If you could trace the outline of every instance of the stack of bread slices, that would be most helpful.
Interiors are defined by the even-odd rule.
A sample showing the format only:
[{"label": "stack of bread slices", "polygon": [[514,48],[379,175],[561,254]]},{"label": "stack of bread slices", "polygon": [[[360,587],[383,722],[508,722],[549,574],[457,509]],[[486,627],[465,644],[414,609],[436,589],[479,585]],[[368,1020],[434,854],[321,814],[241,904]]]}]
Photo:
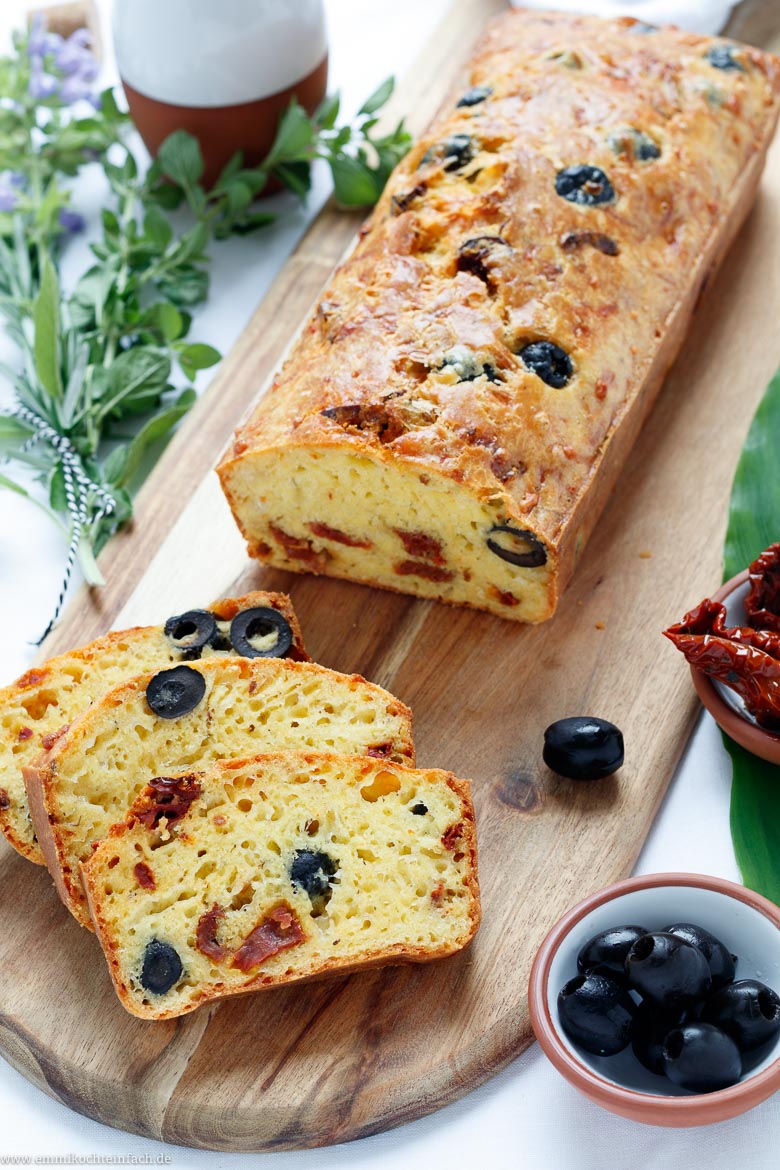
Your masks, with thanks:
[{"label": "stack of bread slices", "polygon": [[97,932],[120,1001],[135,1015],[156,1020],[178,1016],[216,998],[371,965],[435,959],[462,949],[474,936],[480,917],[474,817],[468,783],[443,770],[416,770],[411,712],[400,700],[357,675],[347,676],[310,662],[290,600],[282,594],[257,592],[168,618],[164,624],[115,632],[33,669],[0,693],[0,827],[13,848],[34,863],[47,865],[62,900],[81,925]]}]

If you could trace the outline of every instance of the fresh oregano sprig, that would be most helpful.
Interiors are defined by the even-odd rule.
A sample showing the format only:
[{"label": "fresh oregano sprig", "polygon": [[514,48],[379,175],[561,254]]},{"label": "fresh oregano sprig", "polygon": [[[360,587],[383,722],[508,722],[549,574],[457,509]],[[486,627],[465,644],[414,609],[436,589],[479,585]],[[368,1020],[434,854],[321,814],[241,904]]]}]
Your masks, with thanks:
[{"label": "fresh oregano sprig", "polygon": [[[302,197],[309,191],[313,160],[323,159],[331,166],[338,203],[348,207],[372,205],[410,141],[402,123],[388,136],[377,135],[375,114],[393,93],[390,79],[365,102],[353,123],[338,127],[339,95],[326,98],[311,119],[294,100],[282,120],[270,153],[259,167],[245,169],[241,156],[232,159],[211,191],[202,187],[203,161],[197,140],[182,131],[169,137],[145,175],[141,173],[133,150],[132,127],[110,89],[97,96],[92,92],[97,70],[84,29],[66,39],[46,32],[38,19],[27,33],[14,36],[14,52],[0,61],[0,316],[19,353],[18,367],[0,367],[13,385],[16,405],[0,414],[0,451],[23,475],[0,475],[0,486],[30,498],[56,522],[70,543],[64,579],[51,627],[56,621],[76,558],[89,584],[102,583],[95,557],[108,539],[132,514],[132,492],[159,446],[196,398],[190,381],[221,358],[213,346],[188,340],[192,309],[207,297],[210,240],[253,231],[274,220],[254,203],[272,177]],[[58,262],[69,237],[86,225],[72,205],[69,181],[87,165],[101,166],[112,198],[101,214],[99,239],[90,245],[94,260],[68,291],[61,287]],[[169,214],[186,202],[193,218],[182,233]],[[43,497],[34,490],[36,480],[46,491]]]}]

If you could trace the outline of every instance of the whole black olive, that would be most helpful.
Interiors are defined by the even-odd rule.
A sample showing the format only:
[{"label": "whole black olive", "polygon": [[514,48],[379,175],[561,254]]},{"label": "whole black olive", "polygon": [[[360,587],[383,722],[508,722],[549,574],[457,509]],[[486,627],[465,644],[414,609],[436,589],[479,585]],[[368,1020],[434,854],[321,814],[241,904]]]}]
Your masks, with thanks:
[{"label": "whole black olive", "polygon": [[577,959],[578,970],[583,973],[596,969],[621,983],[626,980],[625,967],[625,959],[632,945],[647,932],[646,928],[633,925],[624,925],[610,928],[599,933],[587,941],[580,950]]},{"label": "whole black olive", "polygon": [[[492,526],[486,543],[489,550],[503,560],[519,567],[538,567],[546,563],[547,553],[544,546],[532,532],[503,524]],[[499,543],[492,534],[506,534],[511,538],[509,542]]]},{"label": "whole black olive", "polygon": [[199,658],[202,650],[206,645],[212,644],[218,631],[215,616],[209,611],[196,609],[177,616],[170,617],[165,624],[164,633],[175,646],[183,651],[182,658],[190,660]]},{"label": "whole black olive", "polygon": [[690,923],[676,923],[663,928],[663,932],[673,934],[686,940],[699,949],[704,955],[709,965],[713,991],[729,983],[734,979],[737,957],[731,954],[722,942],[705,929]]},{"label": "whole black olive", "polygon": [[780,1032],[780,997],[773,989],[756,980],[746,978],[721,988],[709,998],[701,1013],[702,1019],[715,1025],[732,1038],[742,1052],[748,1052],[775,1038]]},{"label": "whole black olive", "polygon": [[637,1008],[631,1029],[631,1042],[633,1053],[643,1066],[658,1076],[665,1076],[664,1043],[670,1032],[679,1027],[686,1021],[686,1011],[666,1012],[650,1001],[642,1001]]},{"label": "whole black olive", "polygon": [[625,965],[629,986],[643,997],[668,1010],[677,1010],[692,1005],[707,994],[711,985],[710,973],[706,958],[697,947],[676,935],[654,932],[645,935],[634,943],[627,955]]},{"label": "whole black olive", "polygon": [[157,673],[150,680],[146,688],[147,703],[156,716],[166,719],[175,719],[192,711],[200,702],[205,694],[206,684],[203,675],[192,667],[178,666]]},{"label": "whole black olive", "polygon": [[666,1038],[663,1047],[663,1058],[666,1075],[674,1083],[690,1091],[701,1093],[717,1091],[737,1083],[742,1075],[742,1063],[738,1047],[724,1032],[710,1024],[693,1022],[672,1031]]},{"label": "whole black olive", "polygon": [[563,388],[573,375],[573,367],[570,357],[561,347],[549,341],[538,341],[530,343],[519,350],[518,355],[525,366],[539,377],[548,385],[554,388]]},{"label": "whole black olive", "polygon": [[179,954],[170,944],[155,938],[148,943],[145,949],[140,981],[144,988],[156,995],[166,994],[180,978],[183,972],[183,967]]},{"label": "whole black olive", "polygon": [[[267,657],[283,658],[292,647],[293,637],[290,625],[278,611],[269,607],[256,607],[239,612],[233,619],[230,626],[230,642],[237,653],[246,658]],[[257,645],[258,638],[264,640],[274,634],[272,642],[268,646]]]},{"label": "whole black olive", "polygon": [[290,877],[293,884],[303,890],[309,897],[315,914],[321,914],[332,896],[332,877],[337,873],[338,865],[326,852],[303,849],[295,852],[290,868]]},{"label": "whole black olive", "polygon": [[421,165],[426,166],[436,163],[440,163],[445,171],[450,172],[462,169],[473,159],[478,149],[477,145],[472,137],[466,134],[454,134],[442,140],[431,147],[423,157]]},{"label": "whole black olive", "polygon": [[558,996],[557,1005],[562,1029],[571,1040],[590,1053],[603,1056],[613,1055],[625,1049],[630,1041],[630,1031],[635,1008],[633,1001],[623,988],[603,975],[592,973],[577,976],[565,984]]},{"label": "whole black olive", "polygon": [[555,188],[557,194],[573,203],[591,206],[613,202],[616,197],[614,189],[607,175],[600,168],[586,164],[577,164],[563,169],[556,175]]},{"label": "whole black olive", "polygon": [[474,86],[464,93],[460,100],[457,103],[457,107],[470,107],[481,103],[487,99],[493,92],[492,88],[488,86]]},{"label": "whole black olive", "polygon": [[727,71],[737,71],[746,72],[745,67],[739,59],[734,56],[735,50],[735,46],[723,45],[718,45],[710,48],[704,55],[709,64],[715,68]]},{"label": "whole black olive", "polygon": [[543,756],[544,761],[551,770],[562,776],[575,780],[598,780],[610,775],[620,768],[624,761],[624,743],[622,734],[617,726],[605,719],[589,717],[569,717],[556,721],[545,730]]}]

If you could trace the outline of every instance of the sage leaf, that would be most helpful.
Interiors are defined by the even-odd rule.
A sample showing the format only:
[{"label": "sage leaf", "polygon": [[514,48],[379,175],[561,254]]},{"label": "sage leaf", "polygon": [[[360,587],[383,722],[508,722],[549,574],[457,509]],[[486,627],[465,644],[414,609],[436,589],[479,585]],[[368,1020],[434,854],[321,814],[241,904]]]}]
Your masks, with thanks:
[{"label": "sage leaf", "polygon": [[52,262],[48,257],[43,267],[40,288],[33,307],[34,347],[34,360],[36,372],[41,384],[52,398],[59,399],[62,395],[62,387],[60,367],[60,313],[58,276]]}]

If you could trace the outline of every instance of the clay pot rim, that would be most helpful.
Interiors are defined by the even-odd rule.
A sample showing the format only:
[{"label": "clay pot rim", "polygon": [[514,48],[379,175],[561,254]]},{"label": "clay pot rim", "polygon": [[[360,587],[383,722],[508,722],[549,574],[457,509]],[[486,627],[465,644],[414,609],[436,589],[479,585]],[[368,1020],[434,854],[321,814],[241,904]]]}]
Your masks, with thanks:
[{"label": "clay pot rim", "polygon": [[561,944],[591,911],[625,894],[662,887],[688,886],[708,890],[744,903],[769,919],[780,931],[780,908],[761,895],[728,880],[695,873],[671,872],[638,876],[618,882],[594,893],[570,909],[550,930],[535,957],[529,983],[529,1004],[532,1027],[542,1050],[554,1066],[573,1086],[598,1105],[631,1120],[666,1127],[700,1126],[733,1118],[761,1103],[780,1088],[780,1055],[766,1068],[723,1090],[681,1097],[651,1094],[619,1085],[601,1076],[564,1044],[550,1010],[547,991],[551,966]]},{"label": "clay pot rim", "polygon": [[[691,665],[691,674],[694,685],[701,701],[720,727],[738,744],[753,754],[771,763],[780,765],[780,736],[759,727],[744,717],[723,698],[710,678]],[[725,583],[713,594],[712,601],[724,603],[729,596],[747,582],[750,570],[746,569]]]}]

